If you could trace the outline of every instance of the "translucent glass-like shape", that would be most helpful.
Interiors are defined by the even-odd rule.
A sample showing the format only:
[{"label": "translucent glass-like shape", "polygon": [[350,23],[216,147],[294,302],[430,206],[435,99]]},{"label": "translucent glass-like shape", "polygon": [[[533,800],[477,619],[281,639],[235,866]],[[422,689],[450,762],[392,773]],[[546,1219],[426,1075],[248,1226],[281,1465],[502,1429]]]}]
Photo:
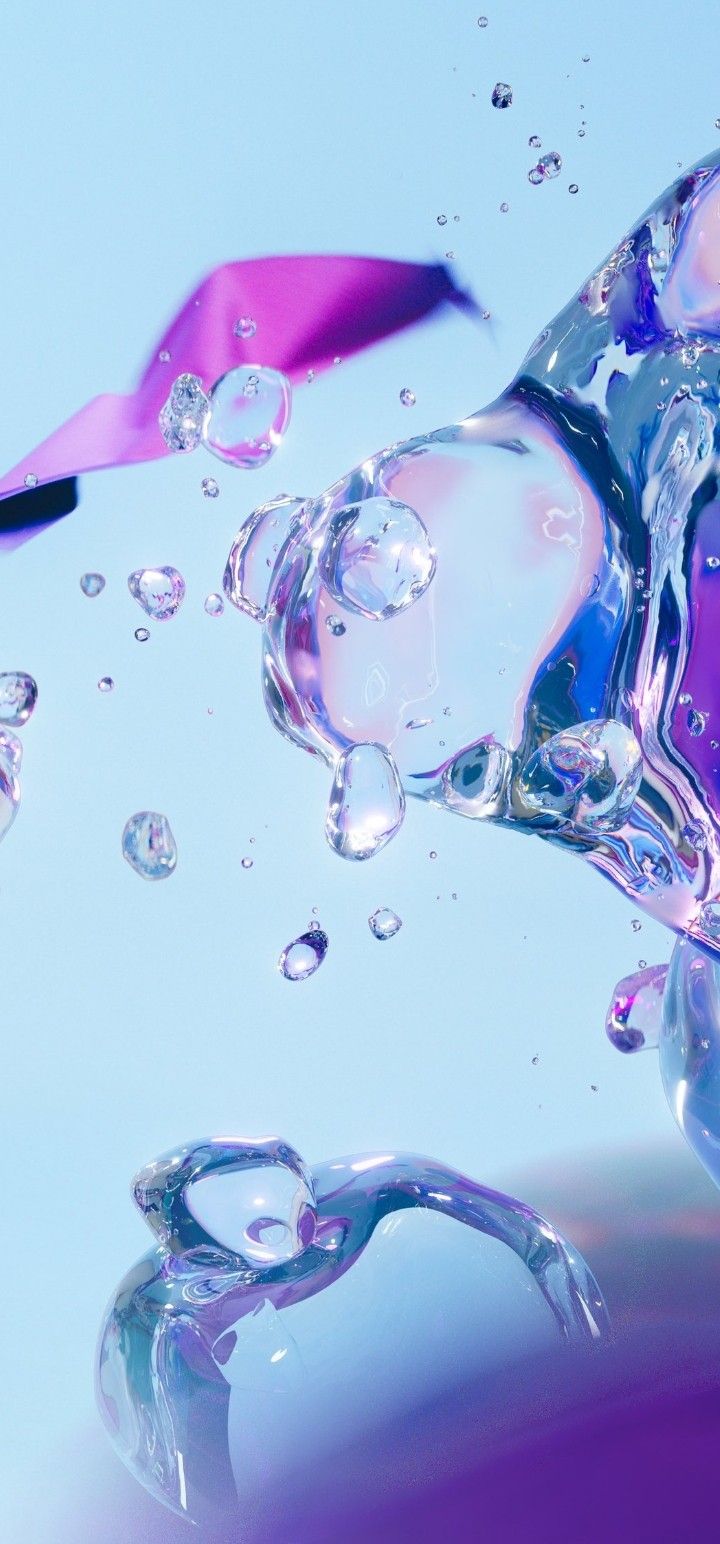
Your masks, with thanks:
[{"label": "translucent glass-like shape", "polygon": [[677,941],[671,960],[663,1002],[662,1028],[659,1044],[660,1068],[665,1092],[672,1112],[687,1141],[716,1184],[720,1187],[720,963],[688,939]]},{"label": "translucent glass-like shape", "polygon": [[402,920],[395,912],[388,908],[384,907],[377,909],[368,919],[370,929],[376,939],[383,941],[395,936],[402,926]]},{"label": "translucent glass-like shape", "polygon": [[606,1019],[606,1034],[615,1048],[624,1053],[633,1053],[639,1050],[657,1048],[662,1025],[662,1003],[668,969],[666,964],[644,968],[620,981],[615,989]]},{"label": "translucent glass-like shape", "polygon": [[535,752],[523,769],[518,783],[520,795],[530,811],[536,811],[559,825],[569,821],[580,831],[595,832],[616,830],[624,824],[631,809],[642,778],[642,755],[639,744],[629,727],[614,721],[601,720],[575,726],[551,737]]},{"label": "translucent glass-like shape", "polygon": [[286,979],[294,981],[303,980],[314,974],[325,959],[329,942],[327,936],[321,929],[317,928],[301,935],[285,947],[279,958],[278,967]]},{"label": "translucent glass-like shape", "polygon": [[16,815],[20,802],[21,793],[19,775],[22,759],[22,747],[20,741],[6,729],[0,728],[0,841],[5,836]]},{"label": "translucent glass-like shape", "polygon": [[[649,914],[720,951],[706,907],[720,901],[720,562],[720,522],[717,379],[720,362],[720,155],[716,153],[662,196],[537,339],[514,381],[494,404],[453,425],[387,448],[302,507],[295,529],[279,551],[270,583],[262,649],[266,705],[281,732],[333,765],[350,744],[377,742],[392,754],[405,790],[463,815],[534,832],[586,857]],[[595,722],[621,726],[643,753],[639,786],[620,823],[608,829],[572,819],[546,820],[524,799],[522,781],[533,757],[555,737]],[[377,500],[399,503],[419,517],[436,564],[432,583],[386,625],[379,626],[386,571],[371,544],[362,555],[359,584],[342,556],[347,508],[367,512],[368,532],[378,535]],[[327,616],[340,616],[347,628],[341,641],[328,629]],[[419,717],[434,724],[413,735],[404,726]],[[703,848],[692,837],[699,824],[707,836]],[[345,533],[354,542],[362,522]]]},{"label": "translucent glass-like shape", "polygon": [[166,567],[159,569],[146,569],[133,572],[128,579],[128,587],[132,596],[149,616],[158,621],[167,620],[175,616],[185,596],[185,582],[181,574],[173,567]]},{"label": "translucent glass-like shape", "polygon": [[241,365],[227,372],[215,383],[210,392],[210,411],[203,428],[203,437],[206,447],[220,459],[233,465],[249,469],[264,465],[278,447],[290,421],[291,411],[291,386],[287,378],[279,371],[257,365]]},{"label": "translucent glass-like shape", "polygon": [[399,830],[405,811],[405,797],[394,761],[382,745],[370,743],[348,747],[338,758],[326,818],[326,835],[329,843],[341,857],[354,860],[365,860],[376,855]]},{"label": "translucent glass-like shape", "polygon": [[[155,1247],[122,1281],[103,1322],[96,1369],[97,1401],[112,1442],[137,1479],[170,1508],[196,1522],[213,1524],[228,1538],[276,1480],[287,1485],[298,1464],[304,1470],[333,1452],[337,1430],[341,1448],[382,1429],[382,1421],[408,1419],[429,1393],[447,1387],[448,1360],[457,1362],[460,1381],[533,1351],[538,1326],[549,1347],[591,1345],[607,1328],[601,1292],[579,1254],[537,1212],[430,1159],[389,1152],[346,1158],[310,1169],[288,1144],[276,1138],[246,1139],[223,1137],[176,1148],[142,1170],[132,1186],[135,1200],[154,1234]],[[487,1241],[507,1262],[515,1288],[514,1309],[503,1308],[504,1350],[497,1348],[497,1297],[508,1293]],[[409,1213],[426,1227],[407,1253]],[[262,1536],[298,1538],[297,1526]],[[446,1316],[452,1321],[449,1339],[442,1330]]]},{"label": "translucent glass-like shape", "polygon": [[320,557],[320,567],[324,582],[333,597],[352,611],[371,619],[388,619],[412,605],[426,590],[435,572],[435,555],[421,519],[408,505],[385,497],[371,497],[362,502],[350,504],[336,511],[331,520]]},{"label": "translucent glass-like shape", "polygon": [[80,587],[84,595],[90,598],[95,598],[102,592],[105,587],[106,581],[104,576],[97,572],[89,572],[82,575],[80,579]]},{"label": "translucent glass-like shape", "polygon": [[175,452],[187,452],[195,449],[201,441],[203,430],[209,411],[209,399],[198,376],[185,373],[178,376],[159,415],[159,427],[164,440],[169,449]]},{"label": "translucent glass-like shape", "polygon": [[21,727],[27,722],[34,710],[37,701],[38,691],[37,685],[33,677],[24,672],[11,671],[0,673],[0,724],[16,727]]},{"label": "translucent glass-like shape", "polygon": [[169,823],[165,815],[154,812],[145,811],[136,813],[128,819],[122,834],[122,849],[123,855],[132,868],[144,879],[153,881],[168,877],[175,869],[177,862],[177,846]]},{"label": "translucent glass-like shape", "polygon": [[302,507],[302,500],[293,496],[282,494],[255,509],[244,522],[230,550],[223,578],[224,594],[233,605],[256,620],[265,620],[268,592],[278,554],[293,526],[294,518]]}]

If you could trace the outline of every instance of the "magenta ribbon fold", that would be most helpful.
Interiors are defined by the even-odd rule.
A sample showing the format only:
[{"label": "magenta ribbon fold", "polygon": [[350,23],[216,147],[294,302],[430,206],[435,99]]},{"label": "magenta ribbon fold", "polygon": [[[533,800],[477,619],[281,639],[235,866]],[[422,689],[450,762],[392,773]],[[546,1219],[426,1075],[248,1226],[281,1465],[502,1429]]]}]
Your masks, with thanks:
[{"label": "magenta ribbon fold", "polygon": [[[226,263],[213,271],[191,295],[158,342],[135,391],[127,395],[105,394],[92,399],[0,479],[0,547],[13,547],[74,506],[77,500],[71,479],[84,472],[155,459],[169,453],[158,428],[158,415],[176,376],[185,371],[199,376],[207,389],[226,371],[244,363],[258,363],[281,370],[296,384],[340,358],[347,357],[430,314],[445,301],[475,313],[473,300],[456,287],[447,267],[366,257],[289,255]],[[251,317],[257,328],[250,340],[235,335],[233,328],[239,317]]]}]

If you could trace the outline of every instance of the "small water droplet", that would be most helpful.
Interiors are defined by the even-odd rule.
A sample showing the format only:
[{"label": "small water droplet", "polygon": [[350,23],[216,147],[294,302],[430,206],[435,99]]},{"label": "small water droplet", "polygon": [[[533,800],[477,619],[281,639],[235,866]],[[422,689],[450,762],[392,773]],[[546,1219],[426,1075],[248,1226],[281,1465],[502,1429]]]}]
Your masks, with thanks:
[{"label": "small water droplet", "polygon": [[215,479],[211,477],[204,477],[201,482],[201,487],[204,497],[211,499],[215,499],[219,496],[220,490],[219,485]]},{"label": "small water droplet", "polygon": [[540,137],[535,134],[529,137],[528,143],[531,148],[541,148],[541,141]]},{"label": "small water droplet", "polygon": [[135,631],[134,635],[136,640],[140,642],[144,642],[148,641],[150,634],[147,628],[143,627],[139,627]]},{"label": "small water droplet", "polygon": [[402,928],[402,920],[395,912],[388,908],[380,907],[368,919],[369,927],[375,938],[381,941],[391,938]]},{"label": "small water droplet", "polygon": [[165,363],[169,362],[171,359],[171,355],[170,351],[166,349],[159,350],[158,358],[160,362]]},{"label": "small water droplet", "polygon": [[438,855],[436,850],[430,850],[429,854],[429,858],[432,860],[436,860]]},{"label": "small water droplet", "polygon": [[706,565],[709,569],[714,570],[720,568],[720,556],[714,555],[709,555],[706,560]]},{"label": "small water droplet", "polygon": [[312,369],[308,369],[306,378],[308,383],[312,383],[315,378],[315,371]]},{"label": "small water droplet", "polygon": [[492,105],[496,108],[501,109],[506,109],[511,105],[513,97],[512,89],[510,85],[499,81],[494,87],[491,96]]},{"label": "small water droplet", "polygon": [[633,919],[631,924],[633,931],[637,932],[641,930],[642,924],[639,919]]},{"label": "small water droplet", "polygon": [[661,965],[648,968],[640,961],[641,974],[635,974],[622,979],[616,987],[606,1016],[605,1029],[609,1040],[616,1049],[626,1054],[658,1046],[662,1021],[662,1000],[667,974],[667,965]]},{"label": "small water droplet", "polygon": [[532,1058],[532,1065],[536,1067],[539,1063],[539,1055],[535,1054]]},{"label": "small water droplet", "polygon": [[319,928],[300,935],[283,950],[278,961],[278,968],[286,979],[293,981],[304,980],[315,973],[324,960],[328,949],[328,936]]},{"label": "small water droplet", "polygon": [[694,343],[685,343],[681,349],[679,357],[684,368],[692,368],[697,362],[701,352],[700,347]]},{"label": "small water droplet", "polygon": [[697,738],[703,734],[706,727],[708,714],[692,708],[687,717],[687,725],[690,735]]},{"label": "small water droplet", "polygon": [[98,683],[98,690],[102,693],[110,693],[114,688],[114,679],[108,675],[99,679]]},{"label": "small water droplet", "polygon": [[320,558],[320,573],[332,596],[351,610],[370,619],[387,619],[395,616],[422,596],[433,578],[436,562],[435,552],[420,516],[405,503],[382,496],[371,496],[363,501],[343,506],[332,516]]},{"label": "small water droplet", "polygon": [[571,183],[568,190],[570,194],[576,194],[579,190],[579,185],[576,183]]},{"label": "small water droplet", "polygon": [[182,603],[185,595],[185,583],[183,577],[174,567],[168,567],[134,571],[128,578],[128,587],[132,596],[151,618],[157,621],[164,621],[174,617]]},{"label": "small water droplet", "polygon": [[122,852],[125,859],[140,876],[147,880],[159,880],[169,876],[175,869],[177,862],[177,849],[174,837],[168,821],[164,815],[155,812],[143,811],[135,814],[129,818],[122,833]]},{"label": "small water droplet", "polygon": [[687,822],[683,828],[682,833],[688,843],[694,850],[699,852],[705,850],[707,846],[707,833],[705,828],[699,820],[694,819]]},{"label": "small water droplet", "polygon": [[408,387],[404,387],[399,394],[402,405],[409,407],[415,405],[416,401],[415,393]]},{"label": "small water droplet", "polygon": [[159,414],[158,424],[165,443],[172,452],[190,452],[199,445],[209,410],[209,400],[202,386],[200,378],[193,374],[183,373],[177,377]]},{"label": "small water droplet", "polygon": [[715,899],[704,904],[701,909],[699,919],[703,930],[708,937],[720,941],[720,900]]},{"label": "small water droplet", "polygon": [[447,217],[444,213],[437,216],[437,224],[440,226],[445,226],[447,223]]},{"label": "small water droplet", "polygon": [[335,614],[331,614],[326,617],[325,624],[326,628],[333,636],[338,637],[343,636],[346,631],[346,627],[343,621]]},{"label": "small water droplet", "polygon": [[371,742],[349,746],[338,758],[326,818],[326,837],[333,850],[346,859],[362,861],[373,857],[395,836],[401,825],[405,814],[405,797],[395,763],[386,748]]},{"label": "small water droplet", "polygon": [[102,574],[94,572],[89,572],[82,575],[79,582],[82,593],[89,598],[95,598],[105,589],[106,581]]},{"label": "small water droplet", "polygon": [[499,207],[501,212],[505,213],[509,211],[509,205],[507,201],[502,201]]},{"label": "small water droplet", "polygon": [[29,472],[24,476],[24,484],[26,488],[35,488],[38,484],[38,478],[36,474]]},{"label": "small water droplet", "polygon": [[488,17],[483,15],[478,18],[478,26],[482,29],[486,28],[488,24]]},{"label": "small water droplet", "polygon": [[241,861],[241,865],[243,869],[248,870],[253,867],[254,860],[248,856],[244,856]]},{"label": "small water droplet", "polygon": [[408,730],[415,730],[423,728],[432,724],[433,720],[432,717],[418,717],[407,721],[405,728]]},{"label": "small water droplet", "polygon": [[35,709],[38,693],[37,684],[32,676],[24,672],[11,671],[0,673],[0,723],[14,727],[21,727],[27,722]]},{"label": "small water droplet", "polygon": [[217,617],[223,614],[224,610],[224,604],[222,596],[215,592],[211,592],[206,598],[204,604],[204,609],[207,614],[212,617]]},{"label": "small water droplet", "polygon": [[236,320],[233,330],[235,336],[244,339],[249,339],[253,337],[258,329],[255,320],[249,316],[242,316]]}]

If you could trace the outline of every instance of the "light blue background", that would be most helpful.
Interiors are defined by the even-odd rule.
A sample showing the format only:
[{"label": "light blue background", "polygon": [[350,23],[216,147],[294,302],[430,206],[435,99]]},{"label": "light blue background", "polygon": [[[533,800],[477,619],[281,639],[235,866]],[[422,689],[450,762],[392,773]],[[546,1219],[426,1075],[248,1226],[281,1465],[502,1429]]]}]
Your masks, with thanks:
[{"label": "light blue background", "polygon": [[[589,869],[547,847],[413,805],[399,839],[372,864],[354,869],[333,857],[322,838],[328,775],[272,731],[259,696],[259,632],[235,612],[208,619],[202,600],[218,583],[233,534],[253,505],[281,490],[314,493],[384,443],[469,413],[505,386],[535,335],[676,172],[718,144],[717,0],[699,0],[680,20],[676,3],[486,0],[489,27],[477,28],[478,4],[429,0],[195,5],[132,0],[118,7],[30,2],[0,22],[2,270],[0,464],[4,471],[95,392],[129,388],[165,322],[199,278],[223,260],[282,251],[346,251],[433,260],[453,249],[459,275],[493,313],[491,328],[450,314],[341,366],[298,394],[287,444],[261,473],[235,473],[197,455],[83,479],[77,513],[0,563],[0,669],[29,669],[39,681],[39,707],[24,736],[23,808],[0,853],[4,1046],[3,1087],[5,1290],[2,1435],[4,1539],[53,1539],[68,1487],[62,1441],[92,1417],[91,1356],[104,1299],[146,1240],[126,1194],[133,1169],[176,1141],[206,1134],[280,1131],[311,1161],[354,1149],[400,1147],[430,1152],[488,1181],[559,1155],[675,1136],[652,1056],[623,1061],[606,1045],[602,1019],[616,978],[669,953],[670,939],[648,921],[633,933],[631,906]],[[167,885],[145,886],[120,859],[120,832],[129,813],[148,806],[168,813],[180,846],[179,870]],[[139,646],[132,633],[143,618],[125,588],[132,568],[171,562],[184,572],[189,594],[179,617]],[[280,949],[307,925],[314,905],[331,939],[327,961],[312,982],[291,986],[274,969]],[[560,178],[537,189],[527,183],[531,133],[564,156]],[[373,941],[365,919],[381,903],[401,912],[404,930],[385,946]],[[109,582],[96,602],[80,595],[79,574],[97,567]],[[488,100],[496,79],[513,84],[514,106],[500,114]],[[219,500],[202,499],[200,478],[217,474]],[[492,563],[492,510],[477,562]],[[108,698],[95,685],[108,672],[118,683]],[[418,395],[412,411],[397,400],[406,384]]]}]

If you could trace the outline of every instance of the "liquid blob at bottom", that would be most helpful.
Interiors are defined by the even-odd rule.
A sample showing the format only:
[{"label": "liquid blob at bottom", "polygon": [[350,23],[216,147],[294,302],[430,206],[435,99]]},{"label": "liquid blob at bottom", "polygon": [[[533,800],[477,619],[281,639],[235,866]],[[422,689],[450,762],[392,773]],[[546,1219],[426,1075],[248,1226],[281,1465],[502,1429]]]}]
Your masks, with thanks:
[{"label": "liquid blob at bottom", "polygon": [[[348,1446],[361,1453],[400,1423],[405,1428],[423,1402],[472,1379],[494,1378],[542,1344],[555,1355],[594,1344],[608,1326],[600,1289],[578,1253],[537,1212],[430,1159],[388,1152],[339,1160],[310,1169],[290,1146],[276,1138],[246,1139],[224,1137],[175,1148],[139,1172],[133,1195],[154,1236],[155,1246],[121,1283],[103,1323],[96,1370],[98,1405],[115,1448],[140,1482],[167,1506],[199,1523],[241,1517],[278,1483],[285,1494],[296,1473],[328,1461]],[[271,1536],[299,1537],[296,1529]]]},{"label": "liquid blob at bottom", "polygon": [[122,850],[124,858],[137,873],[145,879],[154,881],[168,877],[175,869],[177,862],[177,848],[169,822],[163,814],[145,811],[134,814],[126,823],[122,836]]},{"label": "liquid blob at bottom", "polygon": [[394,761],[387,751],[379,744],[361,744],[348,748],[338,759],[326,819],[326,834],[329,843],[341,857],[353,860],[365,860],[377,854],[397,832],[404,818],[405,798]]},{"label": "liquid blob at bottom", "polygon": [[[452,425],[383,449],[304,506],[270,573],[262,652],[267,711],[283,734],[334,766],[350,745],[378,744],[392,755],[404,791],[471,818],[492,820],[580,852],[646,912],[720,953],[720,932],[708,907],[720,903],[720,673],[717,667],[720,591],[720,513],[716,365],[720,352],[720,153],[714,153],[661,197],[536,340],[514,380],[494,404]],[[560,168],[554,151],[537,173],[541,181]],[[417,719],[433,721],[414,735],[404,727]],[[340,639],[328,617],[346,625]]]}]

